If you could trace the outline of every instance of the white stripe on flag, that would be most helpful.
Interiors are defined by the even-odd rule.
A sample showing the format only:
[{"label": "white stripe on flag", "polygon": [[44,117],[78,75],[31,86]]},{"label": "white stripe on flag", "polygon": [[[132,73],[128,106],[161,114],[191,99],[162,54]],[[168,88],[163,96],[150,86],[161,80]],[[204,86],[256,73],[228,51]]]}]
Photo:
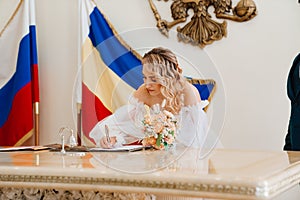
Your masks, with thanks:
[{"label": "white stripe on flag", "polygon": [[18,54],[19,44],[22,38],[29,33],[28,23],[29,19],[28,6],[27,1],[23,1],[24,6],[21,5],[18,12],[15,15],[10,23],[6,28],[0,38],[0,50],[1,54],[0,59],[0,88],[2,88],[12,77],[16,70],[16,66]]}]

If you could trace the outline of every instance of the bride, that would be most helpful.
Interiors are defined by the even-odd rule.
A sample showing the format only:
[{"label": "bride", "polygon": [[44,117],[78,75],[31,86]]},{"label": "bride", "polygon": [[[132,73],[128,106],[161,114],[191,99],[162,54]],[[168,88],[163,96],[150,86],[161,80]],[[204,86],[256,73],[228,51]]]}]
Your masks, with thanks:
[{"label": "bride", "polygon": [[[142,120],[143,120],[145,109],[144,104],[152,108],[156,105],[161,105],[165,99],[165,104],[164,109],[175,115],[179,120],[180,129],[176,137],[176,143],[180,143],[186,146],[201,148],[207,136],[207,130],[208,122],[206,114],[202,109],[208,105],[208,101],[202,101],[198,91],[195,86],[189,83],[182,74],[182,69],[179,65],[175,54],[168,49],[159,47],[151,50],[142,57],[143,70],[142,70],[144,82],[133,94],[129,100],[129,104],[121,107],[114,113],[96,124],[90,133],[90,137],[94,139],[96,145],[105,148],[110,148],[126,144],[140,142],[144,137]],[[105,126],[109,127],[110,136],[109,140],[105,135]]]}]

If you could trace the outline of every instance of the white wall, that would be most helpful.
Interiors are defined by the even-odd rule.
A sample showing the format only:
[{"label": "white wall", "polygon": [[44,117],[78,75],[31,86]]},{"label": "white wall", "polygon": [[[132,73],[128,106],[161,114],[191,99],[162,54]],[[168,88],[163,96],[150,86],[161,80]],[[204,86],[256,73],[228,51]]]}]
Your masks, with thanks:
[{"label": "white wall", "polygon": [[[217,81],[218,87],[208,112],[212,122],[212,131],[222,134],[222,143],[227,148],[236,148],[281,150],[283,145],[288,123],[290,108],[289,101],[286,94],[286,79],[293,59],[299,51],[300,43],[300,6],[297,1],[273,0],[255,1],[258,9],[258,16],[248,22],[239,23],[227,20],[227,37],[202,49],[198,47],[178,42],[176,36],[176,28],[171,29],[169,39],[160,34],[156,27],[156,22],[147,1],[133,0],[122,1],[116,0],[105,1],[97,0],[98,6],[109,19],[123,39],[132,47],[142,54],[147,50],[155,46],[166,46],[176,52],[184,69],[186,75],[198,76],[204,78],[212,78]],[[36,12],[41,99],[40,143],[45,144],[58,142],[57,131],[64,125],[75,128],[75,122],[72,112],[73,89],[78,63],[78,0],[36,0]],[[6,21],[18,1],[7,1],[1,1],[1,10],[0,25]],[[169,3],[154,1],[163,17],[170,20]],[[233,1],[234,6],[237,1]]]},{"label": "white wall", "polygon": [[[167,46],[176,52],[185,71],[186,75],[195,75],[193,70],[200,71],[196,76],[215,79],[218,83],[217,90],[208,112],[212,122],[212,130],[223,135],[221,140],[225,148],[259,149],[266,150],[281,150],[283,145],[288,123],[290,108],[289,101],[286,94],[286,82],[289,69],[294,58],[300,50],[300,4],[295,0],[255,0],[258,11],[258,16],[248,22],[240,23],[227,20],[227,37],[208,46],[203,49],[178,42],[176,36],[176,28],[172,28],[169,39],[162,36],[156,28],[156,23],[147,1],[135,0],[96,0],[98,5],[126,42],[140,53],[154,46]],[[41,92],[40,97],[40,144],[59,143],[58,130],[63,126],[76,127],[72,112],[73,89],[78,63],[78,0],[36,0],[36,8],[38,47],[38,54]],[[17,1],[6,0],[0,2],[0,24],[6,22],[5,18],[10,15],[11,9],[6,9],[4,2],[12,9]],[[154,1],[160,11],[163,11],[163,18],[172,19],[169,13],[169,3]],[[237,1],[233,1],[234,6]]]},{"label": "white wall", "polygon": [[227,146],[238,148],[249,148],[277,150],[282,148],[285,134],[287,129],[290,108],[289,101],[286,94],[286,82],[289,69],[292,61],[299,51],[300,39],[299,37],[300,29],[299,23],[300,19],[300,5],[295,1],[272,0],[272,1],[265,0],[263,1],[257,1],[258,12],[258,16],[249,22],[242,24],[232,22],[228,24],[228,38],[223,40],[218,44],[209,46],[206,50],[220,70],[223,78],[227,102],[227,108],[226,117],[222,141]]},{"label": "white wall", "polygon": [[36,17],[38,44],[38,56],[40,79],[40,144],[48,144],[60,142],[58,136],[58,132],[61,127],[66,126],[72,127],[74,130],[76,126],[72,116],[72,102],[73,86],[77,69],[78,45],[77,46],[78,38],[78,6],[76,0],[36,0]]}]

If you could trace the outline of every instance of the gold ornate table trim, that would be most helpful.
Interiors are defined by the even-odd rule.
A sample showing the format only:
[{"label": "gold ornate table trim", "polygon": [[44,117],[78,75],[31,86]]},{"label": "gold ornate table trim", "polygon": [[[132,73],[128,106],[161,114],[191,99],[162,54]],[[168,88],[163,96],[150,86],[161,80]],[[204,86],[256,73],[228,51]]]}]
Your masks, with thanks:
[{"label": "gold ornate table trim", "polygon": [[197,183],[179,182],[148,180],[121,179],[113,178],[95,178],[89,177],[63,176],[51,176],[29,175],[12,175],[0,174],[0,180],[4,186],[9,183],[12,185],[19,185],[16,183],[20,183],[23,187],[33,185],[35,185],[35,183],[44,184],[45,187],[49,187],[51,184],[55,184],[56,187],[63,188],[71,186],[74,188],[97,189],[106,186],[113,187],[111,186],[120,187],[128,187],[137,188],[131,190],[142,191],[151,191],[151,189],[168,190],[172,190],[180,192],[192,192],[189,194],[200,192],[209,192],[218,193],[225,194],[223,193],[231,194],[253,196],[257,191],[256,187],[237,185],[234,186],[230,185]]}]

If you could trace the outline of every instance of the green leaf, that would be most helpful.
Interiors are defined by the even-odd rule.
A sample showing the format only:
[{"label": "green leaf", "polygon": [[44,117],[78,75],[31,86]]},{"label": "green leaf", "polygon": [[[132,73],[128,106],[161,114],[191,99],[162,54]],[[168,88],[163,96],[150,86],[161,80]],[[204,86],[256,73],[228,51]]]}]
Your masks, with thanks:
[{"label": "green leaf", "polygon": [[174,131],[173,130],[169,132],[174,138]]},{"label": "green leaf", "polygon": [[162,134],[158,134],[158,137],[156,141],[156,144],[159,148],[160,144],[161,146]]}]

